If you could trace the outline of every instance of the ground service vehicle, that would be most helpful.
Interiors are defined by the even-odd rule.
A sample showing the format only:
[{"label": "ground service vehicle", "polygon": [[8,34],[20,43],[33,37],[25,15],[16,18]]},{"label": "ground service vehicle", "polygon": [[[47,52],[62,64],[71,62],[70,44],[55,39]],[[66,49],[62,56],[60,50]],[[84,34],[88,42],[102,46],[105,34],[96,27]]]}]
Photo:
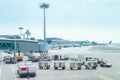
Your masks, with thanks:
[{"label": "ground service vehicle", "polygon": [[23,57],[21,56],[17,56],[17,61],[22,61],[23,59]]},{"label": "ground service vehicle", "polygon": [[81,62],[79,61],[72,61],[70,64],[70,68],[71,70],[76,69],[80,70],[81,68]]},{"label": "ground service vehicle", "polygon": [[103,60],[100,64],[101,67],[112,67],[112,64],[110,63],[106,60],[104,62]]},{"label": "ground service vehicle", "polygon": [[53,60],[69,60],[69,56],[67,55],[54,55],[53,58]]},{"label": "ground service vehicle", "polygon": [[40,68],[38,69],[50,69],[50,61],[39,61],[38,67]]},{"label": "ground service vehicle", "polygon": [[29,56],[30,60],[34,62],[38,62],[40,59],[40,53],[33,53],[29,54]]},{"label": "ground service vehicle", "polygon": [[55,70],[59,69],[63,69],[64,71],[65,67],[65,62],[63,61],[55,61],[54,64],[54,68]]}]

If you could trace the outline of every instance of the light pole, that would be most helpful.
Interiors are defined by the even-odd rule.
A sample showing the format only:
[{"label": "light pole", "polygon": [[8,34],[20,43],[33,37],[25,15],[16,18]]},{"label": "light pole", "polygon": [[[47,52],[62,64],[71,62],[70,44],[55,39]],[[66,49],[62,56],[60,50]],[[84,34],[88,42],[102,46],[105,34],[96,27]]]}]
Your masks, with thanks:
[{"label": "light pole", "polygon": [[44,3],[40,5],[40,8],[42,8],[44,13],[44,55],[46,55],[46,18],[45,13],[45,9],[49,7],[49,5]]},{"label": "light pole", "polygon": [[14,63],[16,63],[16,34],[14,37]]},{"label": "light pole", "polygon": [[20,32],[20,36],[22,39],[22,29],[25,29],[23,27],[19,27]]},{"label": "light pole", "polygon": [[27,29],[25,33],[27,35],[27,39],[29,39],[30,34],[31,34],[29,30]]}]

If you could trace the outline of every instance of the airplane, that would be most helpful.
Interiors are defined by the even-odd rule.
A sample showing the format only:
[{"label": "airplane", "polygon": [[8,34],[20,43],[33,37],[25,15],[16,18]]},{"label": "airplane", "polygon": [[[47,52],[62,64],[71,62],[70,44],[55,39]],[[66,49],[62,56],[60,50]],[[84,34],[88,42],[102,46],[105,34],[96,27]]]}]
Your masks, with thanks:
[{"label": "airplane", "polygon": [[108,45],[112,43],[112,40],[107,43],[96,43],[96,45]]}]

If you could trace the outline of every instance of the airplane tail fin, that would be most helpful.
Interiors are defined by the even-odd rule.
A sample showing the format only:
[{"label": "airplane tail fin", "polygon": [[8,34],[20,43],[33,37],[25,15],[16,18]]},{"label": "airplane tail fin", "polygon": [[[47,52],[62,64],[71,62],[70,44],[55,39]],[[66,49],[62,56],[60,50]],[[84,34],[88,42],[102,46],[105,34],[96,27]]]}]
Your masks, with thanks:
[{"label": "airplane tail fin", "polygon": [[108,43],[111,44],[113,42],[111,41]]}]

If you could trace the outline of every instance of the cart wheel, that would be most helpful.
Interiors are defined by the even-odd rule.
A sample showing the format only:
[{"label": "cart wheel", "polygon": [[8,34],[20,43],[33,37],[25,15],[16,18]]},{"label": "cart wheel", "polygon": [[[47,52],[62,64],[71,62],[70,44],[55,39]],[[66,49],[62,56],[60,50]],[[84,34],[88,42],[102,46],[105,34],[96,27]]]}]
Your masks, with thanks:
[{"label": "cart wheel", "polygon": [[49,67],[45,68],[48,69],[49,69]]},{"label": "cart wheel", "polygon": [[79,71],[81,68],[78,68]]},{"label": "cart wheel", "polygon": [[53,69],[57,70],[59,68],[56,67]]},{"label": "cart wheel", "polygon": [[70,69],[73,70],[72,66]]},{"label": "cart wheel", "polygon": [[96,68],[97,67],[93,68],[96,69]]},{"label": "cart wheel", "polygon": [[65,68],[66,67],[61,68],[64,70]]}]

